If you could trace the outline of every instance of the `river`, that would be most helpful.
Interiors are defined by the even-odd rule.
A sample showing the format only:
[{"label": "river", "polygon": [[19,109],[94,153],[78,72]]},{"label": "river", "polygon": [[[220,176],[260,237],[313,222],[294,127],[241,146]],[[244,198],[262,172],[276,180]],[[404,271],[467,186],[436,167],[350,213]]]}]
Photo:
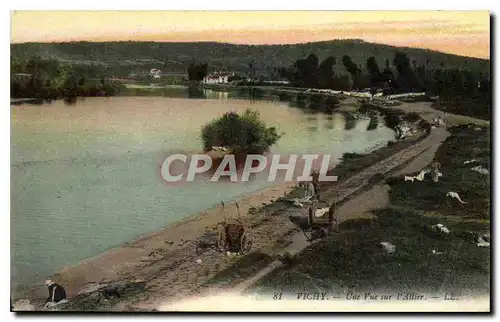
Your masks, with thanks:
[{"label": "river", "polygon": [[181,95],[153,96],[125,96],[106,98],[87,98],[69,106],[61,101],[40,105],[21,104],[11,108],[11,274],[12,288],[46,278],[58,269],[96,255],[108,249],[219,204],[221,200],[231,200],[267,187],[270,183],[258,180],[240,184],[199,182],[178,186],[167,186],[161,179],[159,168],[169,150],[201,151],[200,128],[204,124],[228,111],[242,112],[248,108],[257,109],[267,124],[277,127],[285,135],[272,149],[272,153],[331,153],[335,160],[347,152],[365,153],[384,145],[395,135],[381,123],[375,128],[367,130],[370,119],[364,118],[353,120],[341,114],[308,113],[302,109],[290,107],[287,102],[243,99],[222,93],[209,92],[203,96]]}]

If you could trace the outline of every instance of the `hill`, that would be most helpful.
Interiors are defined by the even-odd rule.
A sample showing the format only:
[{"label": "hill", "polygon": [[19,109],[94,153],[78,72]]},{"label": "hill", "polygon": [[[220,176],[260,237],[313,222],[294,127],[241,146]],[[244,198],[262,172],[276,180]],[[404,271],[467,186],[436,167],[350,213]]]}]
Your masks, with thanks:
[{"label": "hill", "polygon": [[11,44],[11,56],[21,59],[37,54],[46,58],[54,58],[74,64],[98,64],[105,66],[115,74],[126,75],[130,73],[151,68],[159,68],[167,72],[185,72],[190,61],[208,62],[209,70],[218,70],[223,69],[243,73],[249,73],[253,67],[255,74],[267,74],[275,68],[286,67],[291,65],[297,60],[314,53],[322,60],[332,55],[337,58],[336,72],[346,72],[341,62],[341,57],[347,55],[351,57],[353,62],[365,69],[367,59],[371,56],[375,57],[380,66],[384,66],[385,60],[392,62],[396,51],[402,51],[419,65],[429,64],[429,67],[437,67],[442,64],[445,68],[464,68],[478,72],[489,73],[490,69],[490,60],[459,56],[429,50],[412,48],[405,48],[367,42],[360,40],[333,40],[300,44],[274,45],[238,45],[225,43],[205,42],[180,43],[160,42],[77,42],[55,43],[33,43]]}]

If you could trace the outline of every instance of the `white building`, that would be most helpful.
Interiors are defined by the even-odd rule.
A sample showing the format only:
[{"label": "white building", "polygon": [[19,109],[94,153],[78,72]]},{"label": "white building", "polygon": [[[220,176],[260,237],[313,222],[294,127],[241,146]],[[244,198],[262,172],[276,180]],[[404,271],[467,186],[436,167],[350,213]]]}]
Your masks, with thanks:
[{"label": "white building", "polygon": [[220,72],[216,73],[213,73],[204,77],[203,82],[203,83],[214,84],[225,84],[229,83],[229,78],[230,76],[234,76],[234,73],[232,74],[225,72]]}]

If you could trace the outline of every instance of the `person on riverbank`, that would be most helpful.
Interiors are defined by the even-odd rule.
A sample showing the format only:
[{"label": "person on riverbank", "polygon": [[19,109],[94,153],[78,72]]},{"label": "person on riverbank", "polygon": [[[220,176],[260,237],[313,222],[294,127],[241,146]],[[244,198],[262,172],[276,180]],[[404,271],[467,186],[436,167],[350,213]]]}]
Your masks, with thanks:
[{"label": "person on riverbank", "polygon": [[314,189],[314,195],[317,201],[318,199],[318,202],[320,198],[319,183],[319,171],[317,170],[313,170],[311,174],[312,178],[312,182]]},{"label": "person on riverbank", "polygon": [[47,299],[44,304],[44,307],[49,307],[61,302],[62,301],[66,299],[66,290],[60,285],[51,280],[46,280],[45,285],[48,287],[49,295]]},{"label": "person on riverbank", "polygon": [[439,179],[440,173],[441,164],[435,159],[434,159],[431,164],[431,172],[432,178],[435,183],[437,183]]}]

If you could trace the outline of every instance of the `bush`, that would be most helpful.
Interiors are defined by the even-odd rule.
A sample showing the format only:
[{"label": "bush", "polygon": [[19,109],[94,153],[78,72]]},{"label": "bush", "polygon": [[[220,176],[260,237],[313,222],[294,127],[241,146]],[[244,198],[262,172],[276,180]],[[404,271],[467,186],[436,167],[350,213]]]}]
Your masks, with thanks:
[{"label": "bush", "polygon": [[391,129],[394,129],[400,126],[402,122],[401,117],[400,115],[394,112],[390,111],[384,116],[384,120],[387,127]]},{"label": "bush", "polygon": [[266,127],[265,123],[260,118],[258,111],[247,109],[245,113],[241,116],[234,112],[228,112],[221,117],[214,120],[202,128],[202,138],[205,151],[208,150],[213,146],[223,146],[229,148],[235,154],[243,153],[256,154],[261,154],[268,150],[270,146],[276,143],[282,137],[278,133],[276,127]]}]

